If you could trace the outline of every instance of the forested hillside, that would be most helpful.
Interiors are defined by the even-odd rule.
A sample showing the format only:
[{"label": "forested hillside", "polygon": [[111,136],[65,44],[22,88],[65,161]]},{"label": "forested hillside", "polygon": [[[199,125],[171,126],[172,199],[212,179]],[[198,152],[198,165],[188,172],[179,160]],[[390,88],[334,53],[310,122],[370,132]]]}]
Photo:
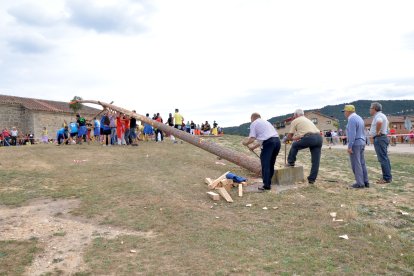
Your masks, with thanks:
[{"label": "forested hillside", "polygon": [[[410,115],[414,114],[414,100],[381,100],[380,102],[383,106],[383,110],[385,114],[390,115]],[[325,115],[333,116],[339,120],[340,124],[340,128],[344,128],[346,121],[342,112],[345,103],[342,104],[325,106],[320,109],[305,110],[305,112],[318,110],[320,112]],[[359,100],[346,104],[352,104],[356,106],[356,111],[361,117],[365,118],[370,116],[369,109],[371,102],[374,102],[374,100]],[[227,134],[233,134],[247,136],[249,132],[249,127],[250,123],[248,122],[239,126],[224,128],[224,132]],[[292,113],[270,118],[269,122],[273,123],[284,120],[292,115]]]}]

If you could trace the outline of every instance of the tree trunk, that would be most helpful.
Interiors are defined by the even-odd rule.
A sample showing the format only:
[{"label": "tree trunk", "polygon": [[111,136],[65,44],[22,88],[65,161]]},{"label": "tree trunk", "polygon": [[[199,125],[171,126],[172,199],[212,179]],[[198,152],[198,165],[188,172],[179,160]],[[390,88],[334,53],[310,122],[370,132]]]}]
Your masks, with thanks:
[{"label": "tree trunk", "polygon": [[261,164],[259,159],[251,157],[242,153],[223,147],[217,144],[196,135],[192,135],[184,131],[180,130],[174,128],[164,124],[151,119],[142,115],[134,113],[125,109],[109,104],[98,101],[90,100],[81,100],[77,102],[84,103],[88,103],[100,105],[105,108],[116,111],[120,112],[135,118],[141,121],[149,124],[156,128],[185,141],[193,145],[209,152],[233,163],[259,175],[261,175]]}]

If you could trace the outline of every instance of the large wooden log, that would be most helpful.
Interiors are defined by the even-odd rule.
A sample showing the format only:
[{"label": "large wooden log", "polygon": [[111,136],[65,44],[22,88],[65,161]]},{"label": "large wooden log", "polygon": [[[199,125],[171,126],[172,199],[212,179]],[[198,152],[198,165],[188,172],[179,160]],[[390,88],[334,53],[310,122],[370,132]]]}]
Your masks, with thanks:
[{"label": "large wooden log", "polygon": [[164,124],[151,119],[147,117],[116,106],[111,104],[105,103],[100,101],[90,100],[81,100],[77,102],[84,103],[88,103],[100,105],[104,108],[120,112],[137,119],[141,121],[149,124],[156,128],[187,142],[193,145],[209,152],[233,163],[259,175],[261,175],[261,164],[259,158],[254,158],[240,152],[235,151],[221,146],[215,143],[203,138],[196,135],[192,135],[184,131],[179,130]]}]

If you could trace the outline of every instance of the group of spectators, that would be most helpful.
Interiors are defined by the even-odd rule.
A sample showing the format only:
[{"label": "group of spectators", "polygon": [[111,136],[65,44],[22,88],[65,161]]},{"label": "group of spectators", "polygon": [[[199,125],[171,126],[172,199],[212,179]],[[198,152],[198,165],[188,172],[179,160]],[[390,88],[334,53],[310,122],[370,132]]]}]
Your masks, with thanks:
[{"label": "group of spectators", "polygon": [[[56,131],[56,138],[49,136],[46,127],[43,128],[40,141],[44,143],[49,143],[55,141],[58,145],[65,144],[78,144],[94,142],[101,143],[106,146],[115,145],[136,145],[139,140],[144,141],[154,140],[157,142],[163,141],[166,133],[158,129],[151,124],[137,121],[136,116],[131,116],[114,111],[107,110],[100,116],[89,120],[79,114],[76,115],[76,120],[68,122],[64,120],[62,127]],[[190,121],[185,122],[183,117],[177,108],[174,114],[170,113],[165,123],[160,113],[155,113],[151,119],[189,133],[193,135],[218,135],[223,133],[222,130],[214,120],[212,128],[208,121],[200,125]],[[4,128],[0,134],[0,145],[11,146],[28,144],[26,143],[34,144],[35,140],[33,132],[24,135],[15,126],[10,129]],[[175,137],[171,135],[171,139],[175,141]],[[145,117],[150,118],[149,112]],[[135,109],[131,112],[135,113]]]},{"label": "group of spectators", "polygon": [[12,127],[11,129],[5,128],[1,131],[0,136],[0,146],[13,146],[30,144],[34,144],[34,135],[32,131],[28,133],[25,134],[22,132],[16,127]]},{"label": "group of spectators", "polygon": [[[324,136],[326,140],[326,143],[330,145],[335,145],[340,144],[347,145],[347,135],[345,130],[339,129],[338,132],[334,130],[329,130],[325,132]],[[392,146],[396,146],[397,142],[397,137],[395,127],[391,128],[390,128],[388,132],[388,136],[390,140],[390,145]],[[413,143],[414,141],[414,128],[412,128],[408,134],[402,137],[401,141],[404,143]],[[371,128],[367,127],[364,129],[365,141],[366,145],[369,146],[371,145],[371,141],[373,138],[370,134],[370,129]]]},{"label": "group of spectators", "polygon": [[[192,135],[218,135],[223,134],[222,129],[218,125],[216,121],[213,122],[213,127],[206,121],[200,125],[201,124],[195,124],[193,120],[185,122],[184,117],[179,113],[179,109],[175,109],[174,114],[170,113],[166,122],[165,123],[171,127],[184,131]],[[145,123],[142,129],[140,140],[149,141],[147,140],[163,141],[165,135],[160,129],[154,128],[151,124]],[[157,113],[153,115],[152,119],[160,123],[164,123],[164,120],[160,115],[161,114]],[[170,135],[171,140],[175,140],[174,136]],[[149,112],[145,117],[150,118]]]}]

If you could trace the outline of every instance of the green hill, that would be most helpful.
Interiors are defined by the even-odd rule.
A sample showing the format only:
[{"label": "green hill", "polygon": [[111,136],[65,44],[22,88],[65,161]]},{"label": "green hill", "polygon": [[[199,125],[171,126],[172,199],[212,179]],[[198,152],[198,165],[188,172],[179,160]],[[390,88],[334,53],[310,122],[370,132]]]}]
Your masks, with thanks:
[{"label": "green hill", "polygon": [[[383,107],[384,113],[388,115],[395,115],[399,116],[404,115],[410,115],[414,114],[414,100],[379,100]],[[345,104],[345,103],[342,104],[325,106],[320,109],[305,110],[305,112],[318,110],[320,112],[325,115],[332,116],[339,119],[340,124],[339,128],[344,128],[346,124],[346,120],[343,115],[342,110]],[[376,100],[359,100],[346,104],[353,104],[355,107],[357,112],[361,117],[365,118],[370,116],[369,111],[370,104]],[[238,126],[224,128],[224,133],[229,134],[239,135],[246,136],[249,134],[249,127],[250,123],[245,123]],[[270,118],[272,119],[267,120],[273,124],[276,122],[282,121],[291,116],[292,116],[292,113],[288,114]]]}]

